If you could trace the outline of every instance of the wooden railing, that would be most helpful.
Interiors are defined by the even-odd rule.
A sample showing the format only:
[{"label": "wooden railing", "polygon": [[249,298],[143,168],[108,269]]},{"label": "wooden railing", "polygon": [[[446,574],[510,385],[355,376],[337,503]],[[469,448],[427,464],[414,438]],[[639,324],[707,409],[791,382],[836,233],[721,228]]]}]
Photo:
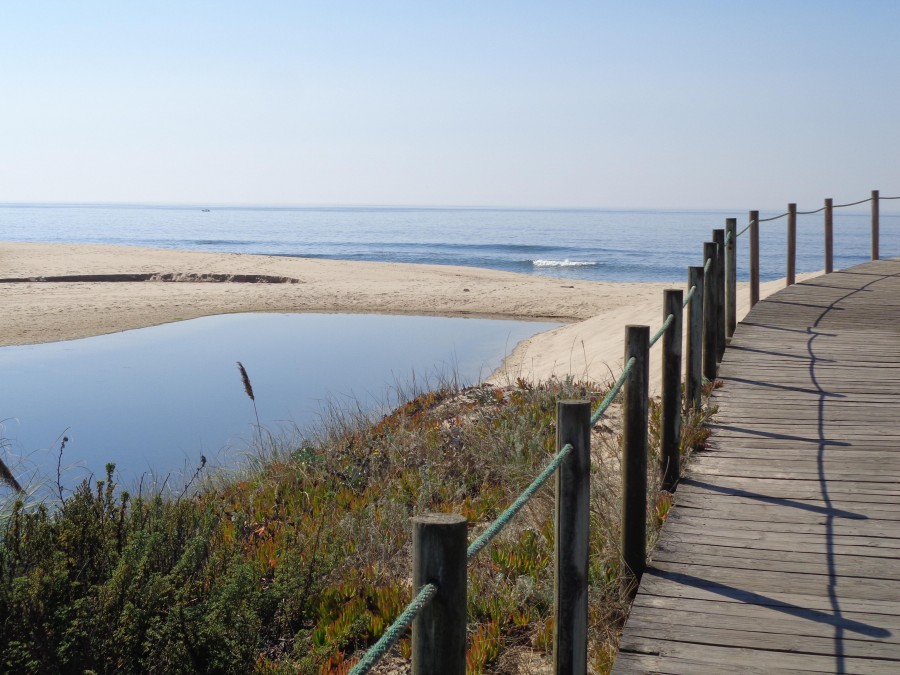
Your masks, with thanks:
[{"label": "wooden railing", "polygon": [[[413,570],[414,600],[350,673],[366,673],[412,625],[413,673],[464,673],[466,665],[466,585],[468,563],[490,542],[552,474],[556,476],[554,641],[554,668],[556,673],[585,673],[587,656],[590,437],[592,428],[621,389],[623,396],[622,520],[621,549],[628,591],[635,593],[647,560],[649,351],[662,339],[662,366],[659,474],[663,490],[674,491],[681,474],[681,424],[685,409],[700,409],[703,381],[714,381],[728,342],[737,326],[737,243],[740,236],[749,231],[751,308],[760,300],[759,224],[787,217],[787,286],[796,282],[797,216],[824,212],[825,272],[833,272],[833,209],[872,202],[872,260],[879,258],[879,200],[878,190],[867,200],[835,206],[831,198],[817,211],[799,212],[793,202],[782,215],[761,219],[758,211],[750,211],[748,225],[738,232],[736,218],[727,218],[725,228],[712,230],[712,240],[703,244],[703,265],[688,267],[688,292],[673,288],[663,292],[663,327],[651,338],[649,326],[625,326],[624,370],[593,415],[588,401],[559,401],[557,408],[557,455],[514,503],[467,549],[467,520],[460,515],[428,514],[413,518]],[[682,360],[682,332],[687,331]]]}]

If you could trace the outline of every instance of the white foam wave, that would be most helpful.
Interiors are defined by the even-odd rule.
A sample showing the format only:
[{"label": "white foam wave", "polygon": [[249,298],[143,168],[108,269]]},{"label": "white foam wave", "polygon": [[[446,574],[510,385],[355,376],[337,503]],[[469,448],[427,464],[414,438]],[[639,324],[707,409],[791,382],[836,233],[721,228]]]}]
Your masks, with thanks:
[{"label": "white foam wave", "polygon": [[596,266],[600,263],[583,261],[570,261],[569,259],[561,260],[543,260],[540,259],[531,261],[534,267],[589,267]]}]

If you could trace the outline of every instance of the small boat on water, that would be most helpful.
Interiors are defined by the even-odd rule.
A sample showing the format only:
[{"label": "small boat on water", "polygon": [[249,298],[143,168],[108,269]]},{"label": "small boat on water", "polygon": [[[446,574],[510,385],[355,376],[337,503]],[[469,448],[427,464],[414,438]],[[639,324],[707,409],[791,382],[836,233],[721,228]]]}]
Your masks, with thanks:
[{"label": "small boat on water", "polygon": [[203,207],[202,212],[210,212],[210,209],[208,208],[204,208]]}]

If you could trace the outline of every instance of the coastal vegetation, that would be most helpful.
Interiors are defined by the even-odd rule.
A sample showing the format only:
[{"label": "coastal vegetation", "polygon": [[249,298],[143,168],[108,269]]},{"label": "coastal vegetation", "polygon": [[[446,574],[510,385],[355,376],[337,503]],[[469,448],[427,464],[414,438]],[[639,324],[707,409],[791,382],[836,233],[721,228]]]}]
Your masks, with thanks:
[{"label": "coastal vegetation", "polygon": [[[342,412],[329,415],[316,434],[288,445],[274,443],[259,430],[264,459],[235,476],[209,476],[179,494],[131,494],[116,485],[112,463],[101,480],[86,481],[56,504],[32,504],[13,493],[0,533],[0,671],[29,673],[193,672],[344,673],[379,636],[412,598],[409,516],[430,511],[462,513],[469,521],[472,536],[483,530],[529,483],[555,451],[555,411],[558,398],[600,400],[608,389],[589,382],[553,379],[535,386],[522,380],[504,387],[484,385],[462,389],[449,385],[413,397],[379,420]],[[546,672],[552,633],[553,494],[545,487],[469,569],[467,671],[472,672]],[[618,549],[619,436],[615,405],[593,431],[589,622],[591,670],[608,671],[628,606]],[[665,518],[672,498],[651,480],[649,524],[652,538]],[[708,409],[685,418],[682,445],[685,450],[703,444]],[[410,647],[407,637],[380,668],[403,671]],[[654,453],[658,445],[658,410],[652,407],[650,437]]]}]

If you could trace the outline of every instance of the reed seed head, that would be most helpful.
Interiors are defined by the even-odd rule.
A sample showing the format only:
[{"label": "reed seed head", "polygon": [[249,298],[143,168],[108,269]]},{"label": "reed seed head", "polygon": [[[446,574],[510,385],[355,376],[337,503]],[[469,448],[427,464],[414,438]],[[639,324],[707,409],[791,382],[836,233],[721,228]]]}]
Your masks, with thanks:
[{"label": "reed seed head", "polygon": [[19,493],[24,492],[20,484],[18,483],[13,474],[2,460],[0,460],[0,480]]},{"label": "reed seed head", "polygon": [[255,398],[252,386],[247,372],[245,368],[242,363],[238,360],[237,365],[240,372],[244,388],[247,395],[251,400],[251,401],[255,402]]}]

